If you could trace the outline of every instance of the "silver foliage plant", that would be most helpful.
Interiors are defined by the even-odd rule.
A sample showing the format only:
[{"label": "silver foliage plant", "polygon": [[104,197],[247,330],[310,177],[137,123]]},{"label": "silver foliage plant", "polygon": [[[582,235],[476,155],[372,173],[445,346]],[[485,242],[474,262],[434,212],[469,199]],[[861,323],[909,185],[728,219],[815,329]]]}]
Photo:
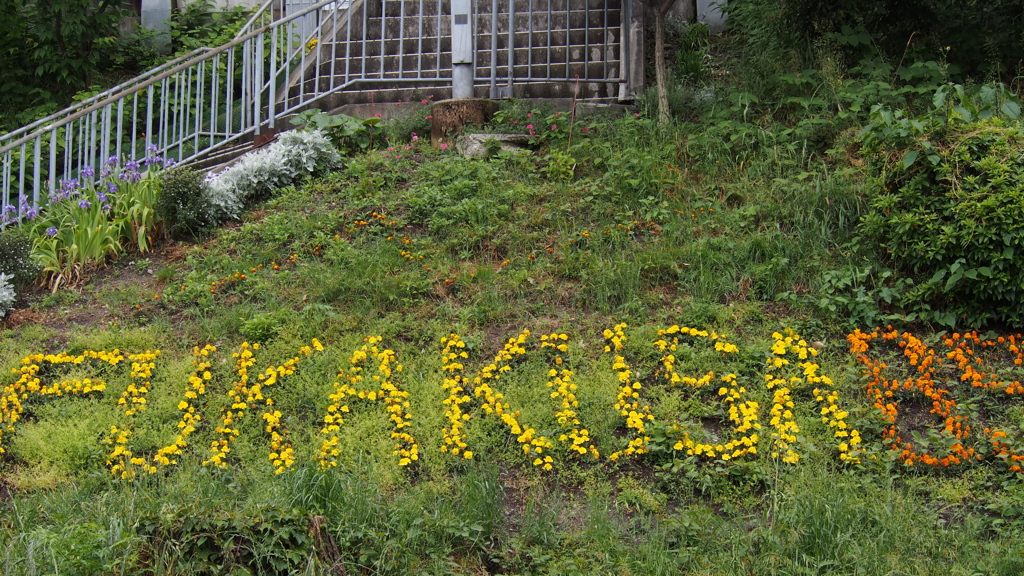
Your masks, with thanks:
[{"label": "silver foliage plant", "polygon": [[0,273],[0,320],[5,316],[7,311],[13,309],[13,305],[16,295],[11,280],[13,279],[13,275]]},{"label": "silver foliage plant", "polygon": [[219,174],[208,177],[206,192],[219,220],[237,219],[247,203],[271,195],[275,190],[289,185],[301,179],[338,166],[341,162],[341,156],[327,137],[319,131],[295,131],[285,132],[278,140],[265,148],[245,155],[238,162]]}]

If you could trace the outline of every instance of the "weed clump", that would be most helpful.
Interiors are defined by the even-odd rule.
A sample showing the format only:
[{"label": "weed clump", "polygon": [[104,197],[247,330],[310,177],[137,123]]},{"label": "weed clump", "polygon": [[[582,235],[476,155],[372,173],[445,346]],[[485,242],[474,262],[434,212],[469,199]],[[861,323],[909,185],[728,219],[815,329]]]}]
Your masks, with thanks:
[{"label": "weed clump", "polygon": [[17,226],[12,226],[0,231],[0,275],[7,274],[12,285],[16,287],[22,287],[31,283],[39,273],[39,266],[30,257],[32,246],[32,239],[25,228]]},{"label": "weed clump", "polygon": [[155,210],[165,224],[167,232],[175,238],[186,238],[195,237],[216,224],[216,219],[213,207],[206,193],[203,175],[191,168],[178,168],[163,175],[161,190],[156,199]]}]

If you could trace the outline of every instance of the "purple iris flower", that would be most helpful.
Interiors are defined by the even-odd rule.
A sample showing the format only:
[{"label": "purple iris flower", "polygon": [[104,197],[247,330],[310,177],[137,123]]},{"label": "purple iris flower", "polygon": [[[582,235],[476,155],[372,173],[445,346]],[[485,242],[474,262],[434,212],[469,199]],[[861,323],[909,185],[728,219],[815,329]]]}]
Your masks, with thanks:
[{"label": "purple iris flower", "polygon": [[109,193],[114,194],[118,193],[118,189],[115,183],[111,182],[107,182],[107,187],[109,191]]},{"label": "purple iris flower", "polygon": [[108,166],[113,166],[117,165],[118,161],[118,160],[117,156],[111,156],[107,159],[106,164]]},{"label": "purple iris flower", "polygon": [[78,207],[83,209],[87,209],[91,207],[91,204],[88,199],[83,199],[78,203]]},{"label": "purple iris flower", "polygon": [[46,234],[50,237],[51,237],[55,236],[58,232],[57,228],[52,226],[46,230]]},{"label": "purple iris flower", "polygon": [[163,163],[163,158],[159,155],[157,146],[154,144],[150,144],[147,148],[147,156],[143,162],[143,165],[159,164]]},{"label": "purple iris flower", "polygon": [[90,165],[86,165],[82,170],[81,175],[84,178],[91,178],[95,176],[94,168]]},{"label": "purple iris flower", "polygon": [[119,179],[131,183],[136,183],[140,181],[142,177],[142,174],[135,170],[126,170],[119,175]]}]

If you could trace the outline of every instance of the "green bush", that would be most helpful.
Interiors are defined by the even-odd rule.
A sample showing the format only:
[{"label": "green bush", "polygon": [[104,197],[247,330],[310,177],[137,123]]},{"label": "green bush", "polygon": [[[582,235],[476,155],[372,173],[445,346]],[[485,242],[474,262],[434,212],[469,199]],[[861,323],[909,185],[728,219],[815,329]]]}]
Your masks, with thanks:
[{"label": "green bush", "polygon": [[204,175],[194,169],[182,167],[163,174],[161,190],[156,199],[155,210],[164,223],[169,234],[176,237],[194,237],[216,224],[213,208],[204,192]]},{"label": "green bush", "polygon": [[1024,39],[1019,32],[1024,17],[1024,5],[1014,0],[991,0],[982,3],[971,0],[883,0],[872,2],[848,0],[734,0],[728,3],[729,26],[741,39],[747,53],[760,63],[770,66],[782,62],[790,54],[804,67],[815,65],[825,52],[840,56],[843,64],[852,65],[866,57],[878,57],[891,63],[942,58],[951,65],[950,72],[970,77],[1010,79],[1020,66]]},{"label": "green bush", "polygon": [[32,246],[32,240],[25,228],[18,226],[12,226],[0,231],[0,274],[5,273],[12,276],[11,281],[14,287],[24,287],[31,283],[38,275],[40,268],[30,257]]},{"label": "green bush", "polygon": [[912,279],[915,285],[904,294],[904,305],[928,320],[951,326],[961,323],[974,326],[996,323],[1024,326],[1024,259],[1020,256],[1024,248],[1024,130],[1020,125],[995,118],[948,127],[940,142],[922,135],[921,160],[917,160],[918,149],[909,149],[902,154],[880,154],[882,163],[891,164],[893,158],[903,159],[881,177],[882,191],[872,199],[869,213],[862,219],[862,231],[878,245],[899,275]]}]

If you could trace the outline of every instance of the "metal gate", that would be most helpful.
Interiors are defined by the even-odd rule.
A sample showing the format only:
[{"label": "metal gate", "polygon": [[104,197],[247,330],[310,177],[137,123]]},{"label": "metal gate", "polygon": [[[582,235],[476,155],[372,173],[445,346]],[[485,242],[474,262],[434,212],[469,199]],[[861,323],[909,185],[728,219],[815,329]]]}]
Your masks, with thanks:
[{"label": "metal gate", "polygon": [[623,6],[629,3],[622,0],[477,0],[477,35],[476,80],[488,83],[490,98],[513,97],[515,84],[562,83],[576,81],[607,85],[605,96],[617,96],[617,84],[625,80],[623,50],[624,27]]},{"label": "metal gate", "polygon": [[[575,80],[587,83],[587,96],[617,97],[628,73],[628,36],[624,27],[629,20],[630,0],[475,0],[472,5],[474,60],[474,82],[478,97],[549,96],[571,94]],[[368,89],[430,88],[444,92],[452,86],[452,21],[450,0],[356,0],[347,8],[325,17],[308,41],[317,43],[317,53],[304,56],[303,63],[290,80],[290,91],[281,98],[294,99],[305,93],[339,89],[350,96],[339,101],[366,101]],[[539,91],[535,86],[543,84],[548,88]]]}]

